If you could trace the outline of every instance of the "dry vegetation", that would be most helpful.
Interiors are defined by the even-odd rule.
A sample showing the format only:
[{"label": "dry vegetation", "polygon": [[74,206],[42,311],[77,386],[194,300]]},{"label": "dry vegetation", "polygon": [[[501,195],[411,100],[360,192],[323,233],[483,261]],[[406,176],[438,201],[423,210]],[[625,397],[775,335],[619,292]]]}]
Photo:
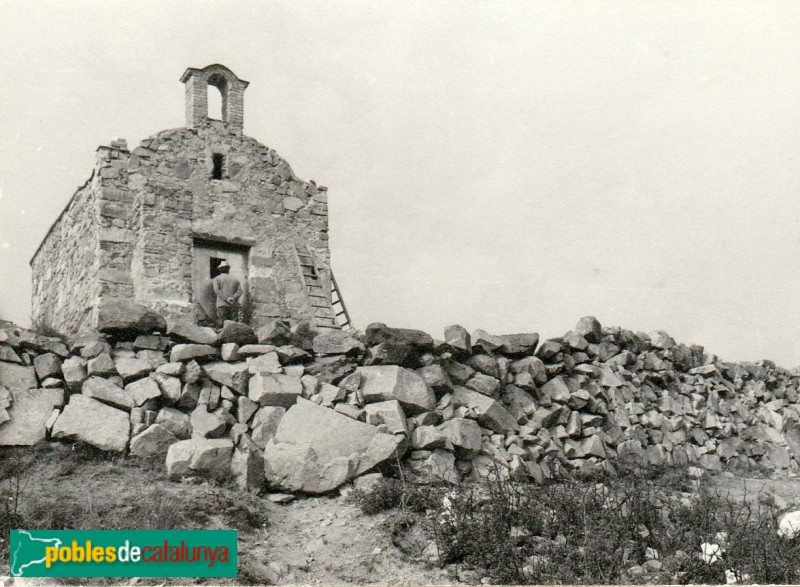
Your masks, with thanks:
[{"label": "dry vegetation", "polygon": [[[741,583],[795,584],[800,580],[800,538],[788,540],[778,535],[778,509],[773,500],[754,494],[733,495],[706,481],[695,482],[679,469],[638,470],[613,479],[556,482],[543,486],[509,481],[498,477],[487,485],[464,484],[454,489],[430,487],[396,479],[386,479],[369,493],[357,492],[353,497],[366,514],[397,507],[393,532],[421,529],[436,542],[440,563],[470,569],[473,577],[503,584],[722,583],[734,580]],[[710,563],[701,556],[701,545],[706,543],[720,546]]]}]

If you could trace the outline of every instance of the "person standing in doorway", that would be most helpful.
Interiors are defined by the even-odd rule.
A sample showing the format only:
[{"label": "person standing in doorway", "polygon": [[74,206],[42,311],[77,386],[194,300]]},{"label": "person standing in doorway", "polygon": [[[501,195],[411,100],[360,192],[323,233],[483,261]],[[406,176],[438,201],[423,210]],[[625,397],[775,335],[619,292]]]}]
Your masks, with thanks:
[{"label": "person standing in doorway", "polygon": [[230,265],[226,260],[222,260],[218,267],[219,274],[213,280],[213,289],[216,296],[216,307],[218,323],[221,326],[225,320],[233,320],[238,317],[239,301],[242,295],[242,287],[240,282],[237,278],[230,275]]}]

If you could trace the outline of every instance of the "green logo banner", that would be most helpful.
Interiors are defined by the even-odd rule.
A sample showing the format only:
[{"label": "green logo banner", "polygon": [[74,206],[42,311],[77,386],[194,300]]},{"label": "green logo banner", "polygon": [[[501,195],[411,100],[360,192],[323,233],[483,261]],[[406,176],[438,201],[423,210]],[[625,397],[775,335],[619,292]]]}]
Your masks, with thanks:
[{"label": "green logo banner", "polygon": [[10,534],[10,576],[15,577],[237,577],[237,530],[231,530],[12,530]]}]

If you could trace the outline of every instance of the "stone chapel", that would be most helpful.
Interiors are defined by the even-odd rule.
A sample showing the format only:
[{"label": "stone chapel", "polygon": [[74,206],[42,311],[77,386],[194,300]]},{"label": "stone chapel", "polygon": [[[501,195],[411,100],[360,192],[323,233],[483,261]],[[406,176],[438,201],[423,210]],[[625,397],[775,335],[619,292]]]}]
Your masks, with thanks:
[{"label": "stone chapel", "polygon": [[[31,260],[33,281],[32,320],[44,321],[66,335],[95,328],[99,304],[110,299],[133,300],[170,318],[204,324],[216,321],[215,297],[210,283],[224,260],[231,266],[230,273],[245,285],[239,319],[257,328],[270,319],[308,320],[315,329],[349,326],[349,319],[331,271],[328,239],[327,188],[297,178],[288,163],[272,149],[243,134],[244,93],[249,84],[223,65],[216,64],[200,69],[188,68],[180,79],[185,85],[186,127],[158,132],[130,151],[122,138],[97,149],[95,166],[88,181],[79,188],[49,230]],[[221,93],[221,120],[209,118],[208,91]]]}]

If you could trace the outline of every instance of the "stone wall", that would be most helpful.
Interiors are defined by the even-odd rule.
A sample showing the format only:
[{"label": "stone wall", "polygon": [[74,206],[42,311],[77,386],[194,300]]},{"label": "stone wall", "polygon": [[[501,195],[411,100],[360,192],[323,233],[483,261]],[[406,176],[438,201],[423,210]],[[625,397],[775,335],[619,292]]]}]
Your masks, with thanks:
[{"label": "stone wall", "polygon": [[[192,239],[249,246],[249,278],[252,324],[257,327],[271,318],[303,318],[313,315],[297,267],[293,249],[293,242],[308,246],[327,269],[330,259],[327,237],[327,201],[325,189],[296,178],[289,165],[272,150],[218,122],[210,121],[206,126],[166,131],[144,141],[132,154],[127,172],[135,208],[133,232],[135,236],[132,271],[135,299],[173,317],[189,318],[198,312],[192,292]],[[225,156],[225,176],[220,180],[211,179],[214,153]],[[325,279],[330,290],[329,274]]]},{"label": "stone wall", "polygon": [[275,320],[257,330],[228,320],[220,331],[179,322],[168,322],[141,306],[107,307],[99,328],[106,333],[73,338],[68,344],[0,323],[0,445],[30,445],[47,439],[85,442],[105,450],[141,456],[164,455],[170,476],[231,475],[244,487],[323,494],[400,457],[416,473],[446,482],[482,481],[496,474],[541,483],[559,477],[615,475],[622,464],[688,467],[692,475],[725,470],[787,478],[800,474],[800,376],[768,362],[727,363],[700,347],[679,344],[662,331],[650,335],[602,326],[589,316],[563,336],[541,342],[535,333],[496,335],[449,326],[440,342],[425,333],[372,324],[364,334],[333,331],[317,334]]},{"label": "stone wall", "polygon": [[[67,335],[96,324],[93,310],[102,298],[136,300],[175,319],[209,318],[198,305],[192,282],[192,260],[194,239],[249,247],[249,320],[256,328],[272,318],[305,319],[315,315],[300,277],[293,244],[310,249],[321,267],[324,291],[330,291],[330,284],[326,188],[296,178],[289,165],[272,150],[217,120],[196,127],[168,130],[143,141],[131,154],[123,140],[98,149],[94,175],[55,224],[32,263],[34,278],[34,319],[44,318]],[[224,155],[224,177],[212,180],[212,155]]]},{"label": "stone wall", "polygon": [[99,196],[97,182],[92,178],[83,186],[79,188],[66,208],[50,229],[31,261],[33,279],[32,290],[32,320],[34,324],[48,325],[62,332],[70,333],[91,322],[92,309],[98,296],[97,282],[99,239],[97,201]]}]

